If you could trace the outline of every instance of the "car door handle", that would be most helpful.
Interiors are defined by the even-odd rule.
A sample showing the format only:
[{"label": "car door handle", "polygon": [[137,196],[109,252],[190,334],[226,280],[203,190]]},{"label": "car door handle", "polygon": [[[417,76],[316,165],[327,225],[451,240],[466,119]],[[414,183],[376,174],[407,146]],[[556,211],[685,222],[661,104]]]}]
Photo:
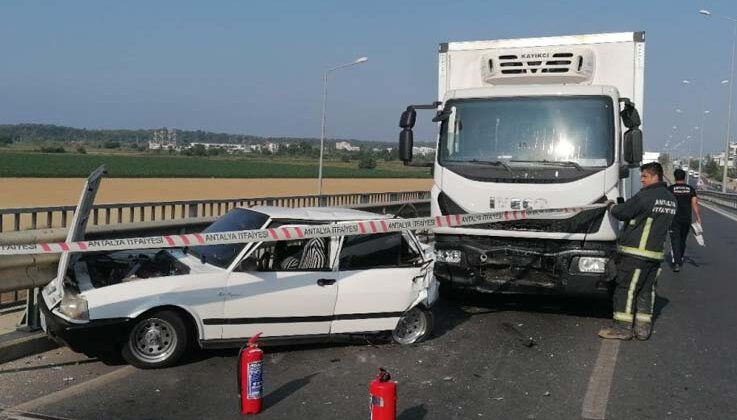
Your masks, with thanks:
[{"label": "car door handle", "polygon": [[329,285],[333,285],[336,281],[336,279],[328,279],[322,278],[324,279],[318,279],[317,281],[317,285],[323,287]]}]

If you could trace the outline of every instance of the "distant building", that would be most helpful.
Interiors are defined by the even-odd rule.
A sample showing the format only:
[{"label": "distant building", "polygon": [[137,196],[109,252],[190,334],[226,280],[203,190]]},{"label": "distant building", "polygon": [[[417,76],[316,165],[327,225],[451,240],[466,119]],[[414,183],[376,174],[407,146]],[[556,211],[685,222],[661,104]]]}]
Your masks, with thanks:
[{"label": "distant building", "polygon": [[170,129],[165,128],[154,131],[148,147],[151,150],[166,150],[170,149],[177,150],[181,150],[181,146],[178,141],[178,135],[176,129]]},{"label": "distant building", "polygon": [[242,144],[222,143],[210,143],[198,142],[194,142],[190,144],[190,148],[196,145],[201,145],[205,147],[205,149],[217,148],[226,150],[228,153],[241,152],[250,153],[251,151],[250,146]]},{"label": "distant building", "polygon": [[418,155],[422,155],[424,156],[431,155],[435,154],[435,148],[433,147],[419,146],[414,146],[413,149],[413,154]]},{"label": "distant building", "polygon": [[340,141],[342,142],[336,142],[335,146],[336,150],[342,150],[346,151],[355,152],[360,151],[360,147],[356,146],[352,146],[349,142],[345,141]]},{"label": "distant building", "polygon": [[281,146],[285,147],[286,149],[289,145],[290,144],[268,143],[265,145],[265,149],[272,153],[277,153]]},{"label": "distant building", "polygon": [[[735,167],[736,161],[735,157],[737,156],[737,143],[730,143],[729,148],[729,154],[727,159],[727,163],[728,167]],[[725,154],[726,153],[722,152],[711,156],[717,165],[722,166],[724,165],[725,158]]]},{"label": "distant building", "polygon": [[660,156],[660,152],[644,152],[642,160],[642,164],[654,162],[658,162]]}]

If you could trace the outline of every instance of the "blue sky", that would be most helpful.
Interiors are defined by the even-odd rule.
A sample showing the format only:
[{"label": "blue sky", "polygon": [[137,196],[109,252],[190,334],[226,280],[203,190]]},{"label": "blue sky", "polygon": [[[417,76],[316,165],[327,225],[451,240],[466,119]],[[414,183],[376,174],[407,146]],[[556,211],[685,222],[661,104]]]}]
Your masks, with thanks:
[{"label": "blue sky", "polygon": [[[732,0],[548,1],[304,1],[121,1],[83,0],[73,1],[3,0],[0,4],[0,123],[40,122],[90,128],[153,128],[161,126],[274,136],[319,136],[323,70],[366,54],[368,63],[331,75],[328,121],[328,137],[396,141],[398,116],[407,104],[432,101],[436,94],[436,44],[447,41],[643,30],[647,32],[645,134],[647,149],[659,149],[672,134],[675,144],[689,135],[695,137],[702,90],[710,113],[705,126],[705,150],[720,149],[726,132],[727,87],[718,83],[728,78],[732,27],[727,21],[696,14],[702,8],[737,17],[737,3]],[[415,138],[432,139],[433,127],[424,123]],[[679,82],[687,78],[694,82],[686,87]]]}]

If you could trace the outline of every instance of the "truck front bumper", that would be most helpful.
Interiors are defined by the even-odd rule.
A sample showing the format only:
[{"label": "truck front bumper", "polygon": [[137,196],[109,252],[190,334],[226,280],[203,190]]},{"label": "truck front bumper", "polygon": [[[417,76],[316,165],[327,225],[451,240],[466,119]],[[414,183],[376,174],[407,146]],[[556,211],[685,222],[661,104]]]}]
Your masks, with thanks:
[{"label": "truck front bumper", "polygon": [[[559,240],[537,240],[475,236],[436,235],[435,252],[447,250],[460,251],[460,262],[449,262],[435,261],[435,275],[440,282],[453,287],[472,289],[485,292],[584,295],[607,295],[616,271],[614,260],[616,249],[615,243],[590,242]],[[582,272],[579,267],[580,258],[596,258],[606,262],[603,272]]]}]

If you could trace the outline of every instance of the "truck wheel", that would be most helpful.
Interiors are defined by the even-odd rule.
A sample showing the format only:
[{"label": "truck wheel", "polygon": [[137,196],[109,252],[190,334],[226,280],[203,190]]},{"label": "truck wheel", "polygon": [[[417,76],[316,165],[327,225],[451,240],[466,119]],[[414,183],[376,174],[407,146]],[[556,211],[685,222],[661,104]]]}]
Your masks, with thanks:
[{"label": "truck wheel", "polygon": [[172,366],[180,359],[187,349],[189,339],[185,322],[176,312],[165,310],[146,314],[138,318],[130,330],[121,352],[123,357],[129,364],[142,369],[160,368]]},{"label": "truck wheel", "polygon": [[400,319],[392,334],[393,342],[404,345],[418,343],[423,341],[429,337],[432,331],[433,323],[433,315],[431,311],[421,306],[415,306],[404,314]]}]

